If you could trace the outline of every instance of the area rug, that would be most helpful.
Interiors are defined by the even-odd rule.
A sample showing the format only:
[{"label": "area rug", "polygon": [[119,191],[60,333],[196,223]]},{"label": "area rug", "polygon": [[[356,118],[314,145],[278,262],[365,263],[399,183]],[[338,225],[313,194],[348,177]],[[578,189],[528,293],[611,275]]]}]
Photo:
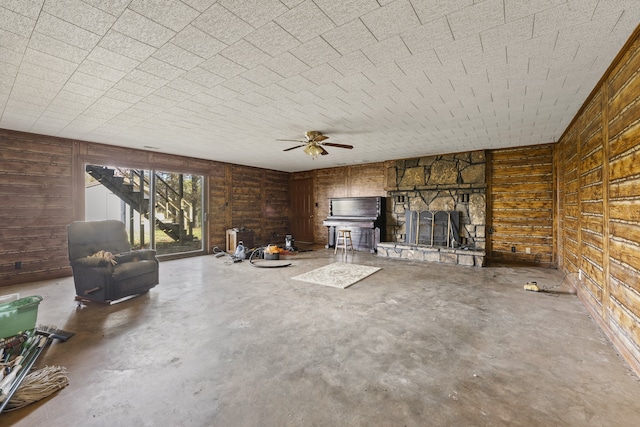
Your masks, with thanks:
[{"label": "area rug", "polygon": [[380,270],[381,268],[347,263],[337,262],[308,272],[294,277],[293,279],[307,282],[317,284],[335,287],[344,289]]}]

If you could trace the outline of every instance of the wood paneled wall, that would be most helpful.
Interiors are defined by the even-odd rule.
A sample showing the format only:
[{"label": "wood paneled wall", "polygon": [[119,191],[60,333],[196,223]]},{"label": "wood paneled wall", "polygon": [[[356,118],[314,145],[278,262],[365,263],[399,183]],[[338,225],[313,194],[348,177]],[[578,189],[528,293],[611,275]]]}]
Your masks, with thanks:
[{"label": "wood paneled wall", "polygon": [[636,372],[640,372],[640,26],[632,36],[564,134],[556,148],[558,162],[557,171],[563,171],[563,181],[559,180],[559,221],[562,237],[559,241],[559,249],[564,255],[559,265],[569,276],[584,304]]},{"label": "wood paneled wall", "polygon": [[[72,165],[73,157],[73,141],[8,131],[0,129],[0,223],[0,285],[10,283],[66,276],[70,274],[67,249],[67,235],[66,227],[73,219]],[[15,269],[15,262],[22,262],[22,269]]]},{"label": "wood paneled wall", "polygon": [[328,168],[296,173],[292,174],[292,179],[312,178],[314,183],[314,196],[316,205],[314,216],[314,242],[321,244],[328,244],[327,228],[321,224],[329,213],[329,198],[347,197],[386,196],[385,185],[384,162],[334,168]]},{"label": "wood paneled wall", "polygon": [[[243,225],[255,232],[257,243],[268,241],[275,232],[283,236],[288,230],[289,212],[289,173],[280,172],[205,160],[45,136],[0,129],[0,196],[4,200],[0,207],[0,286],[71,275],[68,261],[66,227],[70,222],[84,218],[84,167],[86,163],[200,174],[208,178],[208,252],[214,245],[224,249],[226,229]],[[22,269],[14,269],[17,261],[22,261]]]},{"label": "wood paneled wall", "polygon": [[489,229],[487,249],[489,262],[524,262],[538,265],[551,266],[554,262],[553,221],[554,212],[553,145],[548,144],[491,151],[488,157],[488,191]]}]

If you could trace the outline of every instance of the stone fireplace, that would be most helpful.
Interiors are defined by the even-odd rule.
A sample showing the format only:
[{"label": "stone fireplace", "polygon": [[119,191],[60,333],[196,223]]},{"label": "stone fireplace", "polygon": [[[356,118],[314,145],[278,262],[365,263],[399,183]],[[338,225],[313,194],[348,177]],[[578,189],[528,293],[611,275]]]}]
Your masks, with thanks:
[{"label": "stone fireplace", "polygon": [[435,156],[387,162],[387,187],[390,208],[387,213],[387,231],[388,241],[378,246],[378,254],[384,256],[477,266],[484,266],[486,235],[486,183],[485,174],[486,162],[484,150],[474,152]]}]

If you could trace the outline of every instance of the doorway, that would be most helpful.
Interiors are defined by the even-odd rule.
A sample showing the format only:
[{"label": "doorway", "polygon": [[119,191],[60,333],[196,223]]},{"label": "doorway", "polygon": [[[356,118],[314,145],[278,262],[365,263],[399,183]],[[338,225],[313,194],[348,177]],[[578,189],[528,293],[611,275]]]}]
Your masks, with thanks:
[{"label": "doorway", "polygon": [[311,243],[315,242],[314,235],[314,223],[315,211],[313,178],[304,178],[292,180],[290,189],[291,193],[291,230],[296,241]]}]

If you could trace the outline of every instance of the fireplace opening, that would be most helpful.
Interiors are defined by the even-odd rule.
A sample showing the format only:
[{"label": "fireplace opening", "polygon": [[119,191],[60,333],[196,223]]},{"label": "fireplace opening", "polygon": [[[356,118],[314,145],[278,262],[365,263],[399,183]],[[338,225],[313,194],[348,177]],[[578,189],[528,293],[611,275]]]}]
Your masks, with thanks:
[{"label": "fireplace opening", "polygon": [[448,247],[455,248],[460,246],[461,240],[459,235],[460,219],[460,212],[456,211],[427,211],[405,210],[406,237],[405,243],[423,245]]}]

